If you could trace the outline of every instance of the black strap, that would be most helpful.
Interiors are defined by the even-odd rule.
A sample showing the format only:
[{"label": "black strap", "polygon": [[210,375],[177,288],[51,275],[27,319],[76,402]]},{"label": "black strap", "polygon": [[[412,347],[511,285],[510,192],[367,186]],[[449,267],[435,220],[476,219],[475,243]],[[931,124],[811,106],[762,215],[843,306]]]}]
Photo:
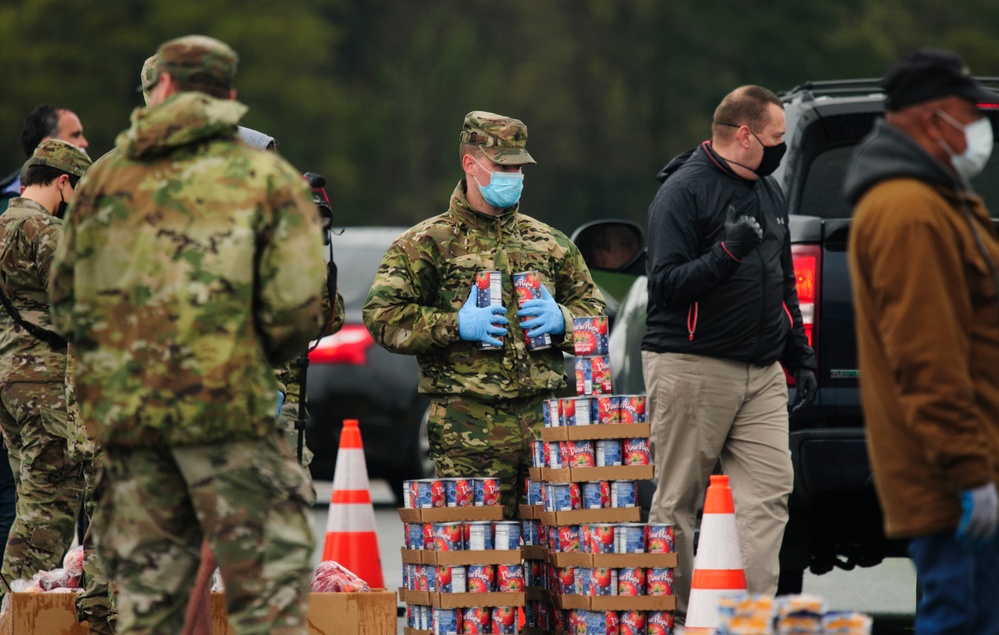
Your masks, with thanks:
[{"label": "black strap", "polygon": [[55,351],[63,351],[67,349],[67,341],[59,335],[29,322],[24,321],[19,312],[13,305],[4,290],[2,285],[0,285],[0,301],[13,320],[30,334],[49,345]]}]

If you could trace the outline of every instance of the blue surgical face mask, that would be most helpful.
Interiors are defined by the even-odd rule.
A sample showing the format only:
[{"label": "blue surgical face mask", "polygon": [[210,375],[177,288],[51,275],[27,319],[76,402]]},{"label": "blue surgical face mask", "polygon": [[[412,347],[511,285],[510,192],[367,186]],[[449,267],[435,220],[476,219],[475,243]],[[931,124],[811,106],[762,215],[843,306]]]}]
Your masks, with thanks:
[{"label": "blue surgical face mask", "polygon": [[[524,175],[519,172],[506,172],[490,171],[490,183],[484,186],[475,179],[480,192],[487,203],[494,207],[503,209],[511,207],[519,201],[523,189]],[[486,168],[473,158],[476,163],[485,170]]]}]

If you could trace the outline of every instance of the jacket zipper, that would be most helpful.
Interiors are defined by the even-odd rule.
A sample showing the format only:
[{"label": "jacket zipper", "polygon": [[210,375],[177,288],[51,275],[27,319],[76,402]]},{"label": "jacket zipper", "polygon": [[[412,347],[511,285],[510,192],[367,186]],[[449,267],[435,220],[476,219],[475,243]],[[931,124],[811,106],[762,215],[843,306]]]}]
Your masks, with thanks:
[{"label": "jacket zipper", "polygon": [[690,305],[688,312],[687,323],[688,332],[690,341],[693,341],[696,329],[698,313],[698,303],[696,302]]}]

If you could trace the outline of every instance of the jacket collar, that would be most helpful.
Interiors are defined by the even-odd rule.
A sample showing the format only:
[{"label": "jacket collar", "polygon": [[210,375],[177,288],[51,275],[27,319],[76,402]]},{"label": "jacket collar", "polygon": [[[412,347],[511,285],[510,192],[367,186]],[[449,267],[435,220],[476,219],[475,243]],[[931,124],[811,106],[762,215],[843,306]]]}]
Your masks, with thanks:
[{"label": "jacket collar", "polygon": [[463,179],[458,184],[451,196],[448,214],[454,222],[476,229],[487,231],[493,229],[508,230],[514,226],[519,210],[519,203],[503,211],[502,215],[496,216],[486,214],[474,209],[467,201],[466,192],[466,183]]},{"label": "jacket collar", "polygon": [[203,93],[192,91],[182,91],[169,97],[161,103],[145,108],[137,108],[131,115],[132,126],[117,137],[116,144],[130,159],[147,158],[167,154],[182,146],[215,138],[235,139],[237,134],[237,124],[247,110],[246,106],[233,100],[215,98]]}]

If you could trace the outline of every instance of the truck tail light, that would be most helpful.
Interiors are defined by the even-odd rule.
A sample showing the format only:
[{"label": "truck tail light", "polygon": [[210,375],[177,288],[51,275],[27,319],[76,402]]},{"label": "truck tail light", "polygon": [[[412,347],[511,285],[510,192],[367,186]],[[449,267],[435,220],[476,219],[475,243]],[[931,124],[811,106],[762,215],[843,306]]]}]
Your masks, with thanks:
[{"label": "truck tail light", "polygon": [[314,349],[309,352],[309,362],[317,364],[332,364],[365,365],[367,360],[367,352],[375,343],[363,324],[348,324],[335,334],[322,338]]},{"label": "truck tail light", "polygon": [[[818,315],[818,304],[820,288],[821,262],[821,247],[816,245],[792,245],[792,252],[796,290],[805,334],[809,344],[818,356],[818,351],[816,347],[816,327]],[[788,385],[794,385],[794,378],[785,371]]]}]

